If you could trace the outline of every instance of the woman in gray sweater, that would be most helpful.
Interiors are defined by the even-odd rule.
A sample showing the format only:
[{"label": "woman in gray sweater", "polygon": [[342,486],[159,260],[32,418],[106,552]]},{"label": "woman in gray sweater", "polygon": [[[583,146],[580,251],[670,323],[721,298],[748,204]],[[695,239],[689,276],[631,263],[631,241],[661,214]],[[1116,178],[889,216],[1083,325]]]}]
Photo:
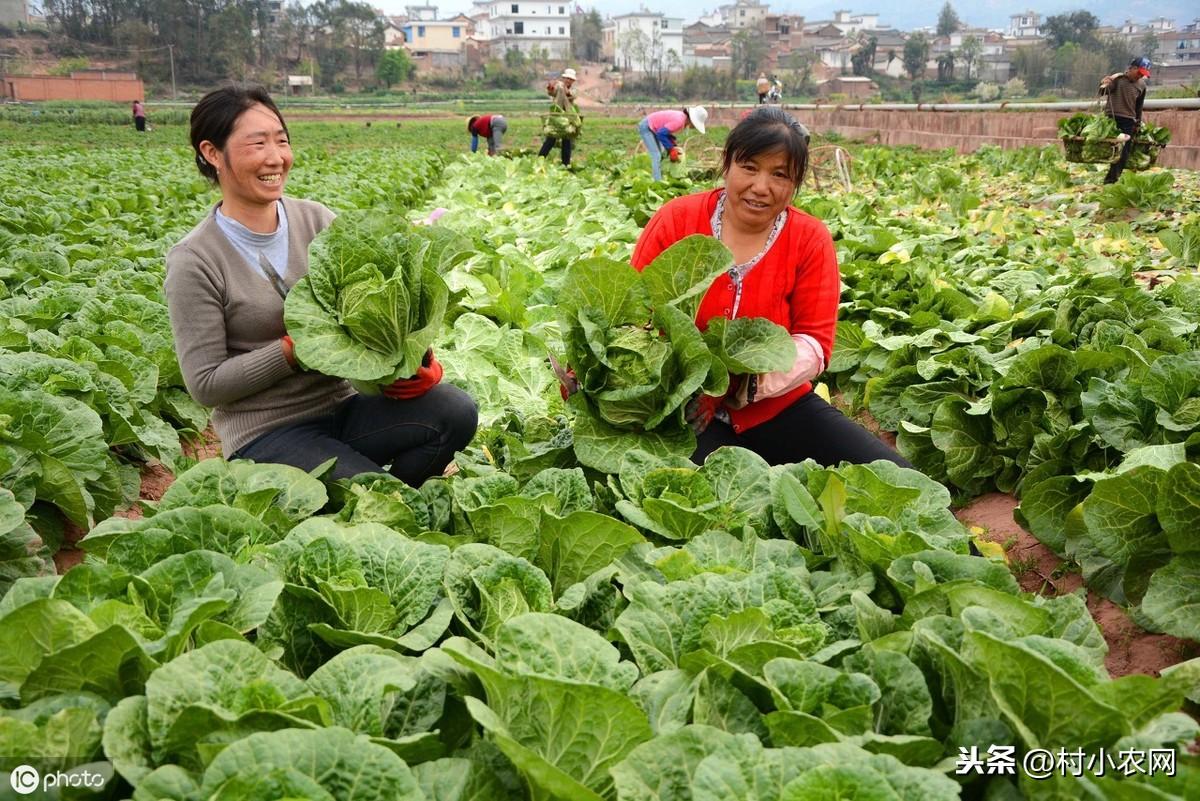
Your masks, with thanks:
[{"label": "woman in gray sweater", "polygon": [[305,371],[297,363],[284,326],[283,307],[287,292],[308,270],[308,245],[335,215],[320,203],[283,197],[293,157],[283,117],[265,89],[228,87],[209,92],[191,112],[191,139],[199,172],[220,188],[221,201],[167,256],[165,291],[179,360],[186,386],[196,401],[213,408],[212,422],[227,458],[283,463],[309,470],[336,456],[333,475],[338,478],[385,470],[414,486],[443,471],[455,453],[470,441],[477,427],[475,402],[459,388],[441,383],[442,369],[430,353],[416,376],[398,381],[379,396],[359,396],[345,380]]}]

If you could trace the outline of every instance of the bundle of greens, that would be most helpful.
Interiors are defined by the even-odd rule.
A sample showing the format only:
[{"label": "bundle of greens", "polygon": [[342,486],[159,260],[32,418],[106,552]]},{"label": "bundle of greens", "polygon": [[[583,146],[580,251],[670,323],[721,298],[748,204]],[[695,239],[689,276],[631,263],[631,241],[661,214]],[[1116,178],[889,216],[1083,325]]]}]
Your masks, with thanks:
[{"label": "bundle of greens", "polygon": [[1158,126],[1148,122],[1143,122],[1138,131],[1125,168],[1136,171],[1149,169],[1156,164],[1159,151],[1168,144],[1171,138],[1171,131],[1164,126]]},{"label": "bundle of greens", "polygon": [[1083,136],[1083,132],[1086,125],[1090,122],[1092,115],[1081,112],[1068,117],[1063,118],[1058,121],[1058,129],[1060,137],[1074,137]]},{"label": "bundle of greens", "polygon": [[372,213],[353,213],[340,216],[310,245],[310,271],[289,293],[285,306],[285,324],[295,343],[296,358],[305,368],[351,380],[362,393],[378,393],[379,387],[415,374],[441,328],[450,292],[441,275],[472,252],[472,242],[457,234],[437,227],[412,227],[395,230],[389,220]]},{"label": "bundle of greens", "polygon": [[1164,146],[1170,142],[1171,138],[1171,132],[1166,126],[1159,126],[1143,120],[1136,137],[1136,141],[1141,142],[1149,142],[1155,144]]},{"label": "bundle of greens", "polygon": [[1113,143],[1121,133],[1114,120],[1107,115],[1079,113],[1058,121],[1059,136],[1063,138],[1069,161],[1088,163],[1103,163],[1113,161],[1118,152]]},{"label": "bundle of greens", "polygon": [[699,392],[720,395],[728,391],[730,374],[752,374],[788,369],[796,356],[788,331],[761,318],[714,320],[703,335],[693,321],[701,298],[714,279],[732,266],[732,255],[719,241],[698,234],[675,243],[639,273],[617,260],[595,258],[576,262],[569,268],[560,293],[560,310],[567,358],[576,371],[581,391],[570,399],[575,411],[574,450],[581,464],[609,473],[616,473],[625,453],[637,447],[658,455],[687,457],[696,448],[695,436],[685,420],[684,405]]},{"label": "bundle of greens", "polygon": [[582,117],[577,106],[573,104],[569,110],[563,110],[555,106],[549,111],[544,120],[543,129],[544,136],[560,139],[573,139],[579,136],[582,128]]}]

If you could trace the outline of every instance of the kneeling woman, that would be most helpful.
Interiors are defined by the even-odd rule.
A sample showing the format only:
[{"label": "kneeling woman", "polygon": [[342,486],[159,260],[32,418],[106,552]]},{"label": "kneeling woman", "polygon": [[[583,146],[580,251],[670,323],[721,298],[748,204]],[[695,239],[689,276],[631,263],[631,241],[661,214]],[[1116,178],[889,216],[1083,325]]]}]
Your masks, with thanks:
[{"label": "kneeling woman", "polygon": [[640,271],[671,244],[692,234],[714,236],[733,252],[735,267],[715,281],[703,298],[695,321],[703,329],[711,318],[763,317],[791,331],[797,357],[789,371],[744,377],[724,397],[700,396],[689,405],[688,417],[698,435],[698,448],[692,459],[699,463],[720,446],[738,446],[753,450],[773,465],[813,459],[824,465],[886,459],[910,468],[908,461],[813,392],[812,382],[825,368],[832,354],[841,282],[832,238],[822,222],[789,205],[803,180],[807,161],[807,130],[779,107],[758,106],[729,133],[723,155],[724,187],[675,199],[662,206],[643,230],[633,256],[633,266]]},{"label": "kneeling woman", "polygon": [[284,299],[289,289],[308,271],[308,245],[335,215],[322,204],[283,196],[293,158],[287,126],[265,89],[228,87],[208,93],[191,112],[191,141],[200,173],[220,188],[221,200],[195,228],[168,253],[165,289],[178,358],[187,389],[198,402],[214,408],[212,420],[226,457],[288,464],[309,470],[336,456],[334,476],[340,478],[389,468],[391,474],[414,486],[443,471],[455,453],[470,441],[477,427],[477,409],[472,399],[456,387],[439,383],[443,372],[431,354],[417,375],[386,388],[383,396],[359,396],[346,381],[300,369],[284,327]]}]

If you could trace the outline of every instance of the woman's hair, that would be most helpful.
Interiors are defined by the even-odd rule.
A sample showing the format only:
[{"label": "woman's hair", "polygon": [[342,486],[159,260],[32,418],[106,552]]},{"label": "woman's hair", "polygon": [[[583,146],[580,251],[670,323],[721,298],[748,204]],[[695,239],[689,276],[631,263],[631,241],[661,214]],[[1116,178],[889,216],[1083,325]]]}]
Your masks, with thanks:
[{"label": "woman's hair", "polygon": [[468,119],[467,125],[467,129],[468,133],[474,134],[474,123],[480,118],[477,116],[473,116]]},{"label": "woman's hair", "polygon": [[287,128],[281,113],[266,89],[261,86],[231,86],[210,91],[193,108],[190,117],[190,139],[195,155],[197,167],[201,174],[214,184],[218,182],[216,167],[204,159],[199,149],[202,141],[211,141],[218,149],[223,150],[239,116],[253,106],[261,104],[270,110],[278,118],[286,134]]},{"label": "woman's hair", "polygon": [[798,189],[803,180],[807,168],[809,134],[804,126],[783,110],[774,106],[759,106],[742,119],[728,134],[723,151],[723,172],[727,172],[735,162],[756,157],[762,153],[781,152],[787,156],[789,176]]}]

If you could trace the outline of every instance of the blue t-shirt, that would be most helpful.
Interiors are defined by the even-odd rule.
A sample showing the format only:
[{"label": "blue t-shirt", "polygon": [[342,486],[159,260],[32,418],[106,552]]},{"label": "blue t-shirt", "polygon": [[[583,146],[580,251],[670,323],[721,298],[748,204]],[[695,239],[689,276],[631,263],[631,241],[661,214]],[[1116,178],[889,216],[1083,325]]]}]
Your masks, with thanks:
[{"label": "blue t-shirt", "polygon": [[288,237],[288,223],[285,209],[282,201],[277,201],[278,223],[276,231],[266,234],[254,232],[239,222],[227,216],[218,208],[215,215],[218,226],[233,246],[255,270],[267,278],[262,262],[264,258],[281,279],[286,275],[289,254]]}]

